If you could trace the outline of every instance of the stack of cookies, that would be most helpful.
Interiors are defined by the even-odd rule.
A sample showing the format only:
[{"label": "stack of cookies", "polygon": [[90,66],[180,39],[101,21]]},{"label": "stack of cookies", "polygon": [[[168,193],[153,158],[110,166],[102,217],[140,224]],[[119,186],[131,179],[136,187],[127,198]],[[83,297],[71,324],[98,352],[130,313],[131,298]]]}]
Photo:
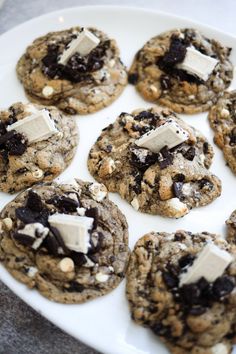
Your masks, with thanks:
[{"label": "stack of cookies", "polygon": [[[192,233],[184,230],[168,233],[162,230],[152,230],[138,240],[132,253],[129,249],[127,219],[110,199],[107,192],[116,192],[140,214],[145,213],[171,218],[181,218],[196,208],[210,204],[221,195],[222,181],[209,170],[214,157],[214,148],[200,131],[179,117],[178,113],[192,114],[209,110],[209,121],[215,135],[214,141],[222,150],[228,166],[236,174],[236,92],[227,90],[233,78],[233,68],[230,58],[231,49],[193,29],[174,29],[152,38],[138,51],[128,73],[121,60],[116,42],[98,29],[75,27],[67,30],[49,33],[35,40],[26,50],[17,63],[17,75],[24,88],[30,103],[14,103],[7,109],[0,111],[0,190],[9,193],[21,192],[0,213],[0,260],[14,277],[31,288],[35,288],[50,300],[66,303],[82,303],[108,293],[117,286],[126,275],[126,291],[132,318],[137,323],[148,328],[162,340],[173,354],[230,354],[235,340],[236,316],[236,213],[232,214],[226,222],[228,229],[227,238],[208,232]],[[58,183],[54,181],[73,160],[79,140],[77,125],[73,116],[95,112],[111,104],[121,94],[127,83],[133,84],[143,98],[154,103],[152,108],[138,108],[132,112],[121,110],[119,116],[103,130],[90,150],[88,158],[88,169],[96,182],[86,182],[78,178],[66,183]]]}]

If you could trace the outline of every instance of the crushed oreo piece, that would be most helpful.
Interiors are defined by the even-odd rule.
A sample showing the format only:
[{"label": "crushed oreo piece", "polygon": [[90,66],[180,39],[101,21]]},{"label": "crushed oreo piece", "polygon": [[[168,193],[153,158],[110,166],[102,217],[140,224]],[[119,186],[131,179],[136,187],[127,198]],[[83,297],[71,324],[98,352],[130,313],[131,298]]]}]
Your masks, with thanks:
[{"label": "crushed oreo piece", "polygon": [[183,182],[174,182],[172,188],[175,198],[176,197],[180,199],[181,199],[182,195],[183,197],[182,190],[183,186]]},{"label": "crushed oreo piece", "polygon": [[34,238],[28,235],[16,232],[15,231],[12,235],[13,239],[14,239],[18,242],[24,246],[28,247],[32,246],[32,245],[34,242],[35,241]]},{"label": "crushed oreo piece", "polygon": [[[18,133],[14,133],[14,135],[5,142],[5,149],[8,151],[9,155],[15,155],[19,156],[23,154],[26,151],[27,147],[27,140],[22,134]],[[8,134],[7,132],[6,136]],[[13,130],[12,132],[14,132]]]},{"label": "crushed oreo piece", "polygon": [[52,204],[58,208],[59,210],[60,211],[64,213],[71,212],[75,212],[78,207],[80,206],[79,202],[71,198],[63,196],[54,196],[45,202],[48,204]]},{"label": "crushed oreo piece", "polygon": [[69,287],[64,287],[64,290],[68,292],[77,292],[81,293],[85,288],[84,285],[80,284],[76,281],[72,281],[69,283]]},{"label": "crushed oreo piece", "polygon": [[167,67],[171,67],[178,63],[182,62],[184,60],[186,53],[187,47],[179,37],[173,36],[171,38],[169,50],[164,54],[164,56],[159,59],[157,63],[161,70],[162,69]]},{"label": "crushed oreo piece", "polygon": [[90,239],[90,243],[91,247],[89,249],[88,254],[89,258],[91,258],[91,254],[92,255],[100,250],[103,246],[104,235],[100,232],[97,233],[96,243],[94,242],[93,235],[92,236]]},{"label": "crushed oreo piece", "polygon": [[134,183],[133,187],[132,187],[134,191],[136,194],[140,194],[141,192],[141,183],[143,179],[143,172],[135,170],[132,174],[134,178]]},{"label": "crushed oreo piece", "polygon": [[215,298],[218,300],[223,297],[229,294],[233,291],[235,285],[232,279],[228,276],[223,276],[216,279],[213,285],[212,292]]},{"label": "crushed oreo piece", "polygon": [[156,335],[165,337],[170,338],[171,336],[171,327],[167,325],[168,326],[164,326],[161,322],[157,322],[156,324],[151,327],[152,330]]},{"label": "crushed oreo piece", "polygon": [[26,208],[28,208],[32,210],[32,211],[41,212],[43,208],[43,204],[41,198],[37,193],[32,190],[30,190],[28,194],[27,200],[26,203]]},{"label": "crushed oreo piece", "polygon": [[230,146],[232,146],[236,145],[236,128],[232,129],[232,130],[230,134]]},{"label": "crushed oreo piece", "polygon": [[85,216],[90,217],[94,219],[93,224],[93,230],[97,228],[98,224],[98,208],[94,207],[94,208],[87,209],[85,212]]},{"label": "crushed oreo piece", "polygon": [[209,152],[209,146],[208,142],[204,142],[203,145],[203,153],[206,154]]},{"label": "crushed oreo piece", "polygon": [[79,266],[83,266],[87,262],[86,258],[84,254],[79,252],[71,251],[70,255],[70,259],[71,257],[75,264],[75,265]]},{"label": "crushed oreo piece", "polygon": [[169,76],[167,75],[161,75],[160,80],[160,82],[162,90],[169,90],[172,86],[171,80]]},{"label": "crushed oreo piece", "polygon": [[200,180],[199,179],[198,184],[200,189],[204,189],[203,188],[205,189],[212,190],[214,186],[213,187],[212,181],[211,183],[208,179],[204,178]]},{"label": "crushed oreo piece", "polygon": [[190,161],[193,161],[194,157],[195,157],[196,151],[194,147],[190,147],[188,150],[182,153],[185,158]]},{"label": "crushed oreo piece", "polygon": [[142,111],[139,113],[135,116],[134,115],[134,120],[140,121],[148,119],[150,121],[154,120],[155,121],[159,120],[159,116],[149,111]]},{"label": "crushed oreo piece", "polygon": [[178,261],[180,267],[183,268],[188,267],[186,266],[191,266],[193,263],[195,258],[196,257],[190,254],[188,254],[184,256],[179,259],[179,263]]},{"label": "crushed oreo piece", "polygon": [[185,175],[180,173],[181,174],[177,174],[173,177],[173,181],[176,182],[184,182],[185,180]]},{"label": "crushed oreo piece", "polygon": [[50,230],[48,235],[44,241],[43,242],[42,246],[46,248],[50,254],[54,255],[55,256],[62,255],[66,255],[70,254],[70,251],[66,246],[57,228],[50,226]]},{"label": "crushed oreo piece", "polygon": [[165,272],[162,273],[163,279],[166,285],[169,289],[174,288],[178,286],[178,281],[179,283],[178,277],[175,277],[177,276],[172,273],[163,271]]},{"label": "crushed oreo piece", "polygon": [[158,154],[153,153],[147,149],[132,147],[131,150],[131,157],[130,161],[132,165],[136,167],[140,170],[145,170],[149,167],[154,164],[158,161]]},{"label": "crushed oreo piece", "polygon": [[128,76],[128,82],[133,85],[136,85],[138,81],[139,78],[137,73],[130,73]]},{"label": "crushed oreo piece", "polygon": [[169,151],[167,146],[166,146],[161,149],[159,155],[158,153],[158,158],[157,162],[158,162],[160,168],[163,169],[164,169],[173,163],[174,156],[172,155],[170,151]]}]

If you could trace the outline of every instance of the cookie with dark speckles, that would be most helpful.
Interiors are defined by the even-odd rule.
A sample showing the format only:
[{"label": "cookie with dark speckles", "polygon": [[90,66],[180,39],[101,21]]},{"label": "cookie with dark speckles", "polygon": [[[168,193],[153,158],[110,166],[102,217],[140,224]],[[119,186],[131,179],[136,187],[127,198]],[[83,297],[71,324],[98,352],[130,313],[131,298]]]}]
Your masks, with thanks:
[{"label": "cookie with dark speckles", "polygon": [[[176,29],[161,34],[149,40],[138,52],[130,69],[129,76],[129,82],[134,84],[139,93],[148,101],[155,102],[168,107],[179,113],[184,113],[191,114],[206,111],[215,103],[217,99],[229,85],[233,76],[232,65],[229,59],[231,48],[227,47],[215,40],[207,38],[196,29],[187,29]],[[185,71],[178,68],[177,65],[183,61],[186,54],[186,48],[190,46],[194,48],[203,54],[214,58],[219,61],[215,68],[206,81],[189,74]]]},{"label": "cookie with dark speckles", "polygon": [[[21,193],[2,210],[0,217],[1,226],[0,243],[0,259],[11,275],[31,288],[35,288],[43,295],[51,300],[64,303],[81,303],[108,293],[120,283],[124,277],[126,271],[129,254],[128,241],[128,226],[125,218],[116,205],[108,200],[106,187],[97,183],[84,182],[76,180],[69,184],[63,184],[49,183],[36,186]],[[72,215],[93,217],[93,227],[90,233],[89,245],[87,253],[74,251],[68,248],[58,229],[50,225],[48,217],[56,213],[62,213]],[[33,229],[35,233],[32,237]]]},{"label": "cookie with dark speckles", "polygon": [[75,154],[78,142],[78,134],[76,122],[69,117],[63,114],[55,107],[48,107],[46,108],[58,132],[50,137],[44,140],[32,142],[27,142],[27,137],[23,134],[8,132],[7,129],[14,123],[45,109],[45,106],[31,104],[26,104],[18,102],[7,109],[0,111],[0,139],[1,143],[0,148],[0,190],[6,192],[12,193],[31,186],[36,183],[44,181],[50,181],[62,173],[71,162]]},{"label": "cookie with dark speckles", "polygon": [[[110,192],[117,192],[137,210],[147,213],[164,215],[169,217],[178,218],[188,213],[192,208],[209,204],[221,194],[221,181],[209,171],[213,156],[213,149],[201,132],[188,125],[167,108],[156,107],[146,110],[135,110],[132,114],[126,113],[121,113],[114,123],[105,128],[90,151],[88,159],[88,167],[90,172],[96,180],[105,184]],[[148,149],[140,147],[135,143],[142,135],[171,120],[176,123],[189,134],[188,140],[171,149],[164,148],[158,153],[153,153]]]},{"label": "cookie with dark speckles", "polygon": [[235,244],[236,244],[236,210],[234,211],[233,211],[229,218],[226,222],[227,228],[227,241],[232,243]]},{"label": "cookie with dark speckles", "polygon": [[17,74],[24,87],[26,94],[31,101],[47,105],[54,105],[69,114],[86,114],[95,112],[109,105],[120,95],[127,83],[127,75],[126,70],[119,56],[119,50],[115,40],[111,39],[104,33],[94,28],[88,28],[92,33],[100,39],[100,43],[86,56],[82,57],[76,52],[64,66],[58,62],[61,54],[69,43],[78,36],[82,29],[81,27],[74,27],[66,30],[55,32],[51,32],[37,39],[28,47],[23,55],[18,62],[17,67]]},{"label": "cookie with dark speckles", "polygon": [[231,169],[234,174],[236,174],[236,91],[229,92],[225,92],[223,96],[218,101],[211,109],[208,116],[209,120],[211,126],[214,131],[214,141],[220,148],[223,151],[224,157],[228,165]]},{"label": "cookie with dark speckles", "polygon": [[[135,322],[152,330],[167,346],[173,354],[229,354],[233,350],[230,340],[235,323],[236,305],[236,294],[235,290],[236,276],[236,248],[219,236],[205,232],[201,233],[193,233],[180,230],[175,233],[153,232],[145,235],[137,242],[131,255],[127,275],[127,282],[126,291],[132,317]],[[179,286],[179,280],[181,275],[193,262],[195,258],[207,242],[212,242],[220,248],[227,251],[233,256],[233,260],[223,274],[212,283],[203,278],[195,283]]]}]

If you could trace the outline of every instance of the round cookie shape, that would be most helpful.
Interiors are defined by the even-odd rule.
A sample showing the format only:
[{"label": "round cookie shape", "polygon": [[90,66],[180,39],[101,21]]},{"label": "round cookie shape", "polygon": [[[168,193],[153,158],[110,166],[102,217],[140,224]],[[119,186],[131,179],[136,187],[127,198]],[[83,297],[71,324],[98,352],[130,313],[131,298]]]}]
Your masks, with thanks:
[{"label": "round cookie shape", "polygon": [[[105,186],[95,183],[85,182],[77,179],[70,184],[64,184],[48,183],[36,186],[21,193],[1,211],[0,259],[11,274],[18,280],[24,283],[31,288],[36,288],[44,296],[51,300],[63,303],[82,303],[110,292],[121,282],[125,274],[129,255],[128,240],[128,226],[125,218],[116,205],[109,200]],[[92,226],[89,231],[89,244],[86,250],[74,248],[77,243],[72,247],[72,232],[66,237],[70,240],[65,241],[64,235],[59,226],[51,223],[51,218],[59,213],[80,221],[85,218],[93,221]]]},{"label": "round cookie shape", "polygon": [[102,32],[94,28],[87,29],[101,41],[90,53],[85,56],[81,56],[77,53],[71,56],[66,64],[59,63],[62,54],[71,42],[79,36],[84,29],[80,27],[74,27],[66,30],[55,32],[51,32],[37,39],[28,47],[23,55],[19,60],[17,66],[17,74],[24,87],[26,94],[31,101],[47,105],[54,105],[69,114],[86,114],[98,111],[112,103],[121,93],[127,83],[127,77],[126,70],[119,56],[119,50],[115,41]]},{"label": "round cookie shape", "polygon": [[[0,150],[1,154],[0,161],[0,169],[1,173],[0,182],[0,190],[11,193],[18,191],[31,186],[35,183],[52,180],[65,170],[74,156],[78,142],[78,133],[75,121],[62,114],[56,107],[49,107],[45,108],[44,106],[18,102],[14,104],[6,110],[0,111]],[[19,122],[24,119],[38,113],[43,110],[46,111],[49,115],[53,125],[57,131],[56,133],[43,140],[37,141],[28,141],[27,136],[14,130],[8,131],[14,123]]]},{"label": "round cookie shape", "polygon": [[216,104],[213,106],[209,112],[208,118],[211,126],[214,132],[214,140],[215,142],[223,152],[227,165],[229,166],[234,174],[236,174],[236,91],[232,91],[230,92],[225,92],[223,96],[224,97],[220,97]]},{"label": "round cookie shape", "polygon": [[234,211],[233,211],[229,218],[226,222],[227,228],[227,241],[233,244],[236,244],[236,210]]},{"label": "round cookie shape", "polygon": [[[122,112],[114,123],[105,128],[90,151],[88,159],[88,167],[90,172],[96,180],[105,184],[109,191],[118,193],[132,205],[135,209],[145,213],[156,214],[177,218],[184,216],[194,207],[202,206],[210,203],[221,194],[221,181],[209,171],[213,156],[213,149],[206,139],[201,133],[184,122],[168,109],[159,107],[155,107],[147,110],[136,110],[131,114]],[[166,146],[158,153],[153,153],[149,149],[141,147],[136,144],[137,140],[144,135],[170,121],[174,122],[189,135],[189,139],[169,150]]]},{"label": "round cookie shape", "polygon": [[[168,107],[179,113],[184,113],[191,114],[206,111],[214,104],[224,89],[228,87],[233,77],[233,68],[229,58],[231,49],[223,45],[216,40],[207,38],[196,29],[184,28],[186,29],[175,29],[161,34],[149,40],[137,53],[129,72],[129,82],[134,84],[139,93],[148,101],[155,102]],[[187,47],[198,51],[199,55],[203,54],[214,60],[218,61],[207,80],[203,79],[184,70],[179,67],[186,57]],[[199,60],[190,58],[194,61]],[[192,64],[190,59],[190,66]]]},{"label": "round cookie shape", "polygon": [[[231,353],[232,346],[230,340],[232,336],[231,330],[235,324],[236,298],[235,290],[236,274],[236,248],[218,236],[207,232],[199,233],[193,233],[180,230],[175,233],[153,232],[145,235],[137,242],[131,255],[127,275],[127,284],[126,291],[132,317],[135,322],[151,329],[168,347],[173,354],[208,354],[223,353],[227,354]],[[187,271],[207,243],[211,243],[228,252],[232,257],[232,261],[221,276],[213,282],[209,282],[203,277],[195,283],[180,285],[181,274]]]}]

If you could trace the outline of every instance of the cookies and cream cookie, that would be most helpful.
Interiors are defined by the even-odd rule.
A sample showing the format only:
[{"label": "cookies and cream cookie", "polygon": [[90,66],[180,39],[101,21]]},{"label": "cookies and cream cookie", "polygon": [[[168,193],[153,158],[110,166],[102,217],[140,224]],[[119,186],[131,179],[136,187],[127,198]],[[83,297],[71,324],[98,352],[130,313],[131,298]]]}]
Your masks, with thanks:
[{"label": "cookies and cream cookie", "polygon": [[214,131],[214,140],[216,144],[220,147],[223,152],[226,162],[231,169],[236,175],[236,91],[232,91],[230,92],[225,92],[224,94],[211,109],[208,116],[211,126]]},{"label": "cookies and cream cookie", "polygon": [[152,214],[158,214],[170,217],[178,218],[185,215],[193,208],[211,203],[221,192],[221,181],[209,171],[213,156],[213,151],[212,147],[201,133],[184,122],[171,111],[160,107],[156,107],[146,110],[137,110],[131,113],[121,113],[114,123],[105,128],[90,151],[88,159],[88,167],[90,172],[96,180],[105,184],[109,191],[117,192],[137,210]]},{"label": "cookies and cream cookie", "polygon": [[36,186],[21,193],[12,201],[6,205],[0,215],[1,232],[0,237],[0,259],[11,274],[18,280],[24,283],[31,288],[35,288],[43,295],[52,300],[64,303],[81,303],[108,293],[120,283],[125,274],[129,254],[128,241],[128,229],[126,219],[115,204],[108,199],[106,187],[97,183],[82,182],[81,180],[76,180],[69,184],[48,183]]},{"label": "cookies and cream cookie", "polygon": [[232,349],[231,340],[236,319],[236,294],[235,290],[236,282],[236,248],[218,236],[207,232],[193,233],[180,230],[174,233],[152,232],[145,235],[137,242],[131,255],[127,275],[127,285],[126,289],[132,318],[135,322],[151,329],[167,346],[173,354],[230,354]]},{"label": "cookies and cream cookie", "polygon": [[78,142],[78,136],[77,127],[75,121],[62,114],[57,108],[18,102],[9,107],[8,109],[0,111],[0,190],[6,192],[13,193],[39,182],[52,180],[65,170],[70,163],[75,153]]},{"label": "cookies and cream cookie", "polygon": [[216,102],[217,97],[221,95],[224,89],[228,87],[233,77],[232,65],[229,58],[231,49],[222,44],[214,39],[210,39],[205,36],[195,29],[184,28],[172,30],[161,34],[149,40],[137,53],[129,73],[129,82],[134,84],[140,94],[149,101],[156,102],[169,107],[179,113],[187,113],[189,114],[206,111]]},{"label": "cookies and cream cookie", "polygon": [[227,241],[232,243],[235,244],[236,244],[236,210],[235,210],[231,213],[230,217],[226,220],[227,230]]},{"label": "cookies and cream cookie", "polygon": [[67,30],[55,32],[51,32],[37,39],[28,47],[23,55],[18,62],[17,67],[17,74],[24,87],[26,93],[31,101],[47,105],[55,105],[64,111],[69,114],[85,114],[98,111],[100,109],[109,105],[119,96],[126,84],[127,80],[126,70],[119,56],[119,50],[115,41],[102,32],[94,28],[88,28],[74,27]]}]

